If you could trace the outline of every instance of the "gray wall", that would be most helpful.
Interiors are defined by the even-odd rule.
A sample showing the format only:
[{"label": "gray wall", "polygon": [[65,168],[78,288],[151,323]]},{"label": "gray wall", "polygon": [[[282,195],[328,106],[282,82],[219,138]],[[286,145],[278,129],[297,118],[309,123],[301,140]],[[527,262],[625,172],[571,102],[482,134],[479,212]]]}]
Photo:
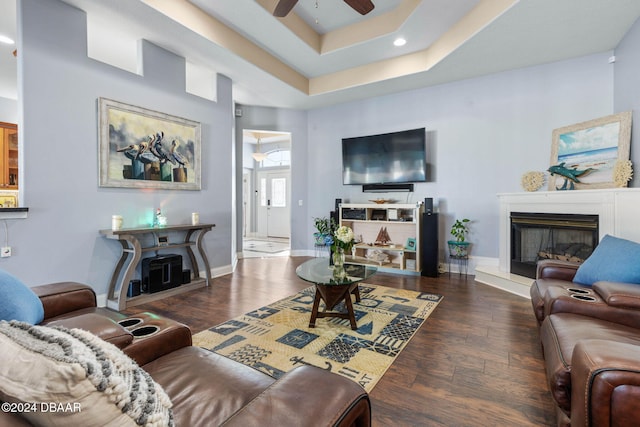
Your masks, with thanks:
[{"label": "gray wall", "polygon": [[[640,20],[636,22],[620,43],[615,50],[616,61],[615,64],[615,70],[614,113],[633,110],[633,127],[640,125]],[[637,187],[640,182],[638,175],[640,171],[640,132],[632,130],[631,150],[630,158],[633,163],[635,171],[634,176],[629,186],[633,187]]]},{"label": "gray wall", "polygon": [[[440,212],[440,250],[443,255],[449,236],[449,228],[454,219],[465,217],[473,220],[470,240],[473,244],[472,256],[497,258],[498,254],[498,206],[497,193],[523,191],[520,185],[521,175],[528,171],[545,171],[550,165],[551,138],[553,129],[610,114],[613,108],[613,67],[607,63],[611,52],[571,60],[495,74],[487,76],[310,111],[309,118],[308,179],[309,217],[322,215],[333,207],[335,197],[358,203],[381,197],[413,202],[432,196]],[[429,162],[432,168],[431,182],[416,185],[415,193],[407,199],[407,193],[383,194],[362,193],[360,186],[343,186],[341,179],[341,138],[416,128],[426,126],[429,142]],[[307,247],[311,247],[312,224],[307,220]]]},{"label": "gray wall", "polygon": [[[22,99],[18,102],[24,113],[21,135],[24,152],[25,175],[23,183],[24,201],[30,210],[28,219],[8,221],[14,256],[0,261],[0,267],[16,275],[30,285],[56,281],[69,280],[90,283],[99,295],[106,293],[111,273],[120,253],[120,244],[99,237],[98,230],[110,227],[111,214],[123,214],[125,228],[146,225],[155,207],[161,207],[172,225],[190,223],[190,212],[199,211],[201,222],[216,223],[216,228],[208,234],[205,243],[213,269],[231,265],[233,145],[233,108],[230,79],[218,76],[218,101],[213,102],[185,93],[184,59],[146,42],[142,44],[144,76],[133,74],[90,59],[86,55],[86,14],[61,2],[50,0],[24,0],[19,3],[22,33],[19,59],[22,63]],[[100,96],[200,122],[202,126],[202,191],[141,190],[98,187],[97,100]]]}]

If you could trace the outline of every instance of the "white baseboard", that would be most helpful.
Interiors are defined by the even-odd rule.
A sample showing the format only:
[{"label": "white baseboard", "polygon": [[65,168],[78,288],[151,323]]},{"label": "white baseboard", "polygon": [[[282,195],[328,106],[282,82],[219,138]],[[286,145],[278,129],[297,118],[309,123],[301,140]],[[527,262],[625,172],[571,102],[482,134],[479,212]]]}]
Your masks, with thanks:
[{"label": "white baseboard", "polygon": [[479,282],[514,294],[525,298],[530,299],[530,288],[534,281],[534,279],[521,276],[500,271],[497,266],[485,265],[476,267],[476,271],[475,280]]}]

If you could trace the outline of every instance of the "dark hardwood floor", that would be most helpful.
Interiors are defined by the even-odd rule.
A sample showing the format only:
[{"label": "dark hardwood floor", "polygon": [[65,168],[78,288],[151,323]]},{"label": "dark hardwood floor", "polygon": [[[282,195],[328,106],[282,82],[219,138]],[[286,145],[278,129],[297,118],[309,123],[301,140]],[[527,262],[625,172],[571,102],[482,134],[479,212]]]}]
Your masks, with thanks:
[{"label": "dark hardwood floor", "polygon": [[[550,426],[555,424],[554,404],[547,388],[537,328],[529,300],[476,282],[472,276],[442,275],[437,278],[419,277],[378,273],[366,282],[392,287],[436,293],[445,297],[370,394],[374,426]],[[152,311],[187,324],[195,333],[299,291],[310,285],[296,277],[295,268],[308,258],[300,257],[252,258],[240,260],[234,274],[214,279],[213,286],[131,308],[127,312]]]}]

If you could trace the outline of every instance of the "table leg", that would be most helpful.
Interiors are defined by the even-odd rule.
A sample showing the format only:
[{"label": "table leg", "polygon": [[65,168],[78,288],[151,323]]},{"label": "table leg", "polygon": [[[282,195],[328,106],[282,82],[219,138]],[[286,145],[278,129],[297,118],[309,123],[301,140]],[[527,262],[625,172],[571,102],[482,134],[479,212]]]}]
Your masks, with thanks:
[{"label": "table leg", "polygon": [[347,292],[345,296],[345,303],[347,310],[348,314],[348,318],[350,322],[351,327],[352,331],[357,329],[357,324],[355,319],[355,315],[352,302],[351,299],[351,292]]},{"label": "table leg", "polygon": [[319,290],[318,290],[316,286],[315,296],[309,325],[310,329],[311,328],[315,327],[315,322],[317,318],[318,314],[318,310],[321,297]]},{"label": "table leg", "polygon": [[361,300],[359,289],[358,285],[356,284],[355,288],[351,291],[351,294],[355,295],[355,298],[356,302],[360,302]]}]

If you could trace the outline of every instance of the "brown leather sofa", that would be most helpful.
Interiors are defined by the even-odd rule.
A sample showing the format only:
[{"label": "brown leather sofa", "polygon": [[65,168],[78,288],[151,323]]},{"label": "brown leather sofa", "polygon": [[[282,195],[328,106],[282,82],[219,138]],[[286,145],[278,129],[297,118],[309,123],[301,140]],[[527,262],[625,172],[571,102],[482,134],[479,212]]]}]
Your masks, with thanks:
[{"label": "brown leather sofa", "polygon": [[545,362],[545,368],[550,390],[557,405],[557,421],[559,426],[636,426],[640,417],[640,285],[610,282],[596,282],[592,287],[582,286],[571,281],[579,265],[567,262],[546,260],[539,263],[536,280],[530,290],[533,309],[538,323]]},{"label": "brown leather sofa", "polygon": [[[246,366],[203,349],[192,346],[191,333],[188,327],[174,321],[149,313],[127,316],[109,309],[96,307],[95,293],[89,286],[69,282],[46,285],[32,288],[42,301],[45,314],[43,324],[85,329],[116,345],[137,362],[165,391],[172,401],[174,418],[176,426],[255,426],[260,425],[289,426],[348,426],[361,427],[370,426],[370,403],[367,393],[356,383],[340,376],[311,366],[298,367],[276,380]],[[28,422],[17,414],[0,412],[0,426],[29,426]]]}]

